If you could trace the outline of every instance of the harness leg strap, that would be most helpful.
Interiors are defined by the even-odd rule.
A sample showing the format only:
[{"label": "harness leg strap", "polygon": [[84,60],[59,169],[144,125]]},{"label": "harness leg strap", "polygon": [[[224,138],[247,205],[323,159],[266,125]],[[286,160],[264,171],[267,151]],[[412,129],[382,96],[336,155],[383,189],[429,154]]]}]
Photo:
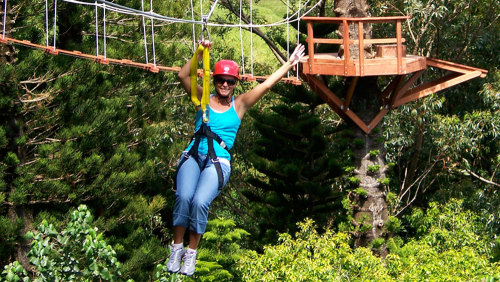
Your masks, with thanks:
[{"label": "harness leg strap", "polygon": [[219,184],[218,188],[219,190],[223,188],[223,174],[221,166],[218,158],[215,153],[215,151],[213,145],[213,139],[211,136],[207,136],[208,149],[208,153],[210,158],[214,165],[215,166],[218,177],[218,184]]}]

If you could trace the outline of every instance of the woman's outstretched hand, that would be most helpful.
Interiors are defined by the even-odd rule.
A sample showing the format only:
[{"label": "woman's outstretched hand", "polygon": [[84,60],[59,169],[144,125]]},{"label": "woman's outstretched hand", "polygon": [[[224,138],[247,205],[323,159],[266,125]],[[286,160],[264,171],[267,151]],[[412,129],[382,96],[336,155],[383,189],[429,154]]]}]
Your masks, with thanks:
[{"label": "woman's outstretched hand", "polygon": [[305,46],[299,43],[291,55],[290,54],[289,62],[293,65],[299,62],[302,57],[304,56],[305,52]]}]

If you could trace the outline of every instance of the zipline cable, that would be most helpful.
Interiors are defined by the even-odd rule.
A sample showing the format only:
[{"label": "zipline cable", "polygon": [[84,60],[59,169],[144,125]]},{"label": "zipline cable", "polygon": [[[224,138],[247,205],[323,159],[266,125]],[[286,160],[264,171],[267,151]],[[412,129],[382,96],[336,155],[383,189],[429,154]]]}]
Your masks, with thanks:
[{"label": "zipline cable", "polygon": [[[135,15],[139,16],[143,15],[154,18],[156,20],[179,23],[202,24],[205,22],[201,21],[197,21],[175,18],[165,16],[161,15],[155,13],[145,12],[144,13],[139,10],[134,9],[107,1],[103,0],[95,0],[98,2],[103,4],[96,4],[100,7],[106,6],[107,10],[115,11],[116,12],[131,15]],[[300,18],[295,16],[300,14],[299,10],[287,18],[273,23],[267,24],[256,24],[248,25],[216,23],[212,23],[206,22],[207,26],[216,27],[240,27],[249,28],[270,27],[300,21]],[[62,0],[62,1],[70,3],[88,5],[97,5],[92,3],[82,1],[74,0]],[[311,12],[312,10],[322,2],[322,0],[320,0],[313,6],[311,8],[301,15],[301,17],[305,16]],[[310,2],[312,0],[308,0],[306,4]]]},{"label": "zipline cable", "polygon": [[213,3],[211,8],[207,16],[206,15],[207,20],[208,22],[208,20],[211,16],[214,11],[217,4],[218,0],[215,0],[214,3]]}]

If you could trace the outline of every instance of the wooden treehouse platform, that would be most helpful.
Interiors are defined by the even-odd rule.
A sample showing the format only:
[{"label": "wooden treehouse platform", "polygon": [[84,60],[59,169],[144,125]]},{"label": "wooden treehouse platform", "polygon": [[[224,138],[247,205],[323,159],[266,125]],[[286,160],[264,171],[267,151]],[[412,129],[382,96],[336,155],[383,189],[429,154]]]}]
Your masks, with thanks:
[{"label": "wooden treehouse platform", "polygon": [[[410,18],[406,16],[391,17],[344,18],[338,17],[306,17],[302,18],[307,24],[307,34],[308,54],[302,58],[300,70],[301,76],[320,96],[326,102],[342,117],[351,120],[367,134],[371,132],[387,113],[390,109],[429,95],[477,77],[483,78],[488,74],[485,70],[441,60],[425,57],[406,54],[405,40],[402,36],[401,24]],[[383,103],[380,112],[370,121],[366,123],[360,119],[358,115],[349,108],[351,102],[355,102],[353,95],[359,77],[367,76],[395,76],[381,94]],[[318,75],[325,75],[353,77],[352,83],[348,88],[345,97],[341,99],[325,85]],[[364,25],[388,23],[395,26],[395,37],[385,38],[364,38]],[[319,38],[314,37],[313,25],[319,23],[340,25],[343,35],[343,39]],[[442,77],[428,82],[421,82],[421,76],[430,67],[444,70],[449,72]],[[315,47],[320,44],[343,45],[343,54],[333,53],[315,53]],[[367,45],[373,46],[374,52],[367,57],[364,50]],[[350,37],[350,31],[357,31],[357,38]],[[355,46],[356,54],[350,54],[350,46]],[[415,86],[416,81],[421,83]]]}]

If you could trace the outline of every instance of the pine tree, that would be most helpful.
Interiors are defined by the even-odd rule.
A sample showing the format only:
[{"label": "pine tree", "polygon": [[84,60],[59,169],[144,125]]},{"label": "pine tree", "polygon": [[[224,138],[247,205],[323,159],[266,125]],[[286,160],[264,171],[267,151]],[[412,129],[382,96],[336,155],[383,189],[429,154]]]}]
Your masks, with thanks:
[{"label": "pine tree", "polygon": [[[1,116],[0,127],[0,225],[0,266],[17,259],[25,269],[30,269],[26,255],[28,242],[23,240],[24,234],[44,219],[56,225],[63,221],[63,214],[71,208],[84,203],[97,214],[96,225],[106,233],[123,265],[123,274],[143,282],[148,279],[148,270],[153,270],[154,263],[168,256],[168,249],[161,242],[168,239],[166,228],[169,224],[168,207],[173,205],[172,193],[165,193],[173,184],[171,179],[180,147],[185,145],[180,133],[185,131],[188,103],[187,99],[172,99],[177,93],[175,73],[153,74],[140,69],[101,65],[94,62],[70,57],[49,55],[37,50],[16,46],[1,48],[0,85]],[[59,1],[56,44],[58,48],[95,54],[94,10],[84,6]],[[140,19],[108,12],[107,17],[108,40],[106,48],[108,57],[143,60],[142,29],[140,24],[123,24],[129,22],[140,23]],[[9,1],[8,16],[18,20],[9,24],[8,35],[45,45],[44,1]],[[186,30],[181,26],[174,30],[169,27],[156,30],[156,45],[157,64],[177,65],[191,54],[190,45],[173,39],[184,36]],[[184,15],[187,8],[180,3],[161,6],[155,10],[165,14],[175,12]],[[102,17],[98,21],[102,29]],[[162,212],[168,216],[162,219]]]},{"label": "pine tree", "polygon": [[255,120],[255,125],[261,137],[256,143],[251,155],[250,160],[259,173],[256,177],[252,177],[248,181],[258,189],[247,189],[244,194],[251,200],[251,212],[258,220],[259,237],[260,243],[271,242],[277,238],[278,232],[285,232],[294,233],[296,226],[296,222],[308,217],[313,218],[323,226],[330,224],[339,219],[341,213],[339,191],[334,185],[336,178],[342,174],[338,153],[331,144],[333,132],[322,125],[316,113],[321,103],[318,97],[302,87],[287,87],[282,85],[274,88],[281,95],[279,103],[270,107],[270,111],[259,113],[256,109],[250,113]]}]

